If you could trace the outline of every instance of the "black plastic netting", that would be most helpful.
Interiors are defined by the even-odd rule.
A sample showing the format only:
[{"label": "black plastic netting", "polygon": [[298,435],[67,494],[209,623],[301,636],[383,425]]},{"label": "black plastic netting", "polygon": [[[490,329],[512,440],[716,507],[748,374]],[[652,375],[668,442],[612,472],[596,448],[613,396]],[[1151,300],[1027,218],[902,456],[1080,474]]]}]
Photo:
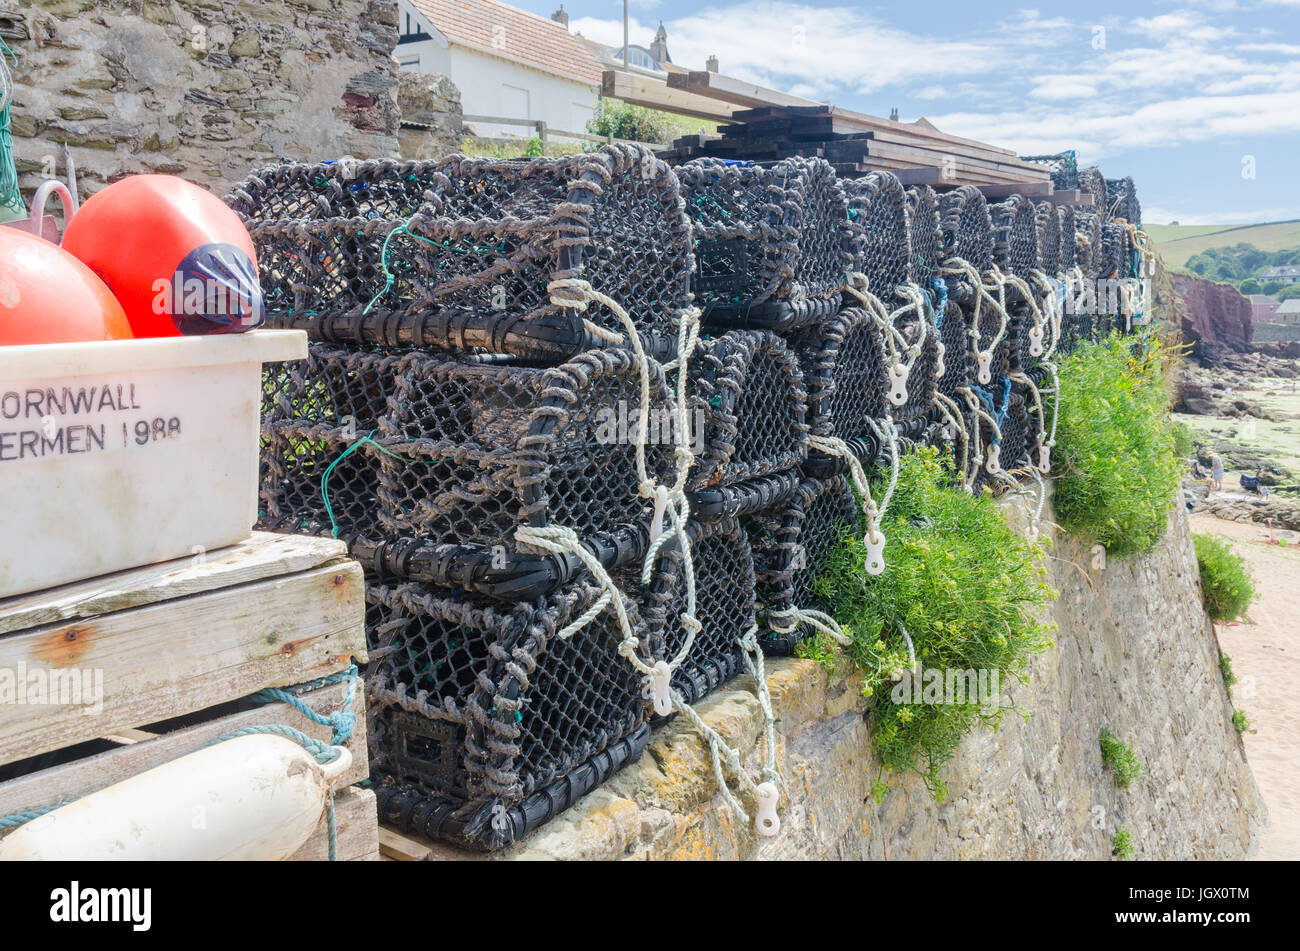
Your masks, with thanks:
[{"label": "black plastic netting", "polygon": [[841,474],[822,479],[807,478],[783,505],[747,518],[744,523],[753,547],[758,596],[762,617],[759,643],[766,654],[787,656],[808,633],[801,624],[793,632],[783,633],[773,629],[787,626],[782,616],[793,609],[824,608],[814,597],[814,584],[824,568],[827,557],[840,542],[845,532],[858,530],[862,516],[861,509],[845,476]]},{"label": "black plastic netting", "polygon": [[[368,586],[367,629],[371,655],[367,678],[372,771],[378,781],[400,783],[440,802],[444,826],[433,833],[475,848],[497,848],[514,840],[531,826],[503,813],[566,777],[601,752],[634,736],[648,722],[649,710],[639,673],[617,652],[622,637],[613,612],[606,611],[566,639],[558,634],[596,601],[600,589],[584,584],[570,585],[549,597],[508,608],[442,595],[421,585]],[[648,631],[633,601],[627,607],[643,652],[657,633]]]},{"label": "black plastic netting", "polygon": [[982,273],[993,264],[993,235],[989,207],[984,195],[975,186],[963,185],[939,196],[942,239],[941,250],[943,258],[958,257],[967,261]]},{"label": "black plastic netting", "polygon": [[1079,173],[1077,166],[1076,155],[1072,150],[1060,153],[1047,155],[1020,156],[1021,161],[1033,162],[1039,164],[1046,165],[1050,170],[1051,179],[1056,190],[1070,190],[1078,187]]},{"label": "black plastic netting", "polygon": [[990,206],[990,215],[993,223],[995,263],[1005,271],[1027,279],[1031,271],[1041,266],[1036,212],[1032,202],[1019,195],[1014,195],[1004,201]]},{"label": "black plastic netting", "polygon": [[[335,535],[350,540],[410,539],[490,554],[499,568],[511,571],[514,558],[529,563],[536,555],[514,545],[516,527],[571,526],[590,547],[624,559],[637,552],[628,538],[647,540],[653,501],[639,497],[634,445],[640,401],[640,372],[630,351],[619,349],[591,351],[550,369],[481,365],[416,351],[399,355],[340,349],[317,342],[306,362],[269,365],[264,374],[260,527],[275,531]],[[652,402],[646,452],[648,472],[663,484],[672,484],[675,405],[658,364],[650,360]],[[457,577],[425,579],[459,585]]]},{"label": "black plastic netting", "polygon": [[1102,247],[1102,224],[1100,214],[1081,210],[1076,212],[1076,263],[1087,278],[1098,278],[1104,266],[1104,253]]},{"label": "black plastic netting", "polygon": [[[1032,309],[1028,303],[1020,302],[1008,308],[1011,318],[1007,333],[1010,344],[1010,368],[1012,372],[1025,372],[1038,366],[1042,360],[1042,355],[1032,355],[1031,350],[1032,345],[1031,332],[1035,326]],[[1040,342],[1044,353],[1051,343],[1051,330],[1046,325],[1043,296],[1036,291],[1035,297],[1040,309],[1040,323],[1045,324],[1041,328],[1043,335]]]},{"label": "black plastic netting", "polygon": [[1108,218],[1113,219],[1123,219],[1136,227],[1141,226],[1141,211],[1134,182],[1131,176],[1120,179],[1105,179],[1108,201]]},{"label": "black plastic netting", "polygon": [[1124,278],[1130,275],[1131,269],[1129,245],[1130,241],[1128,228],[1122,224],[1107,222],[1102,225],[1101,251],[1102,263],[1099,276],[1105,278]]},{"label": "black plastic netting", "polygon": [[678,311],[690,303],[691,229],[673,170],[642,147],[614,145],[589,154],[541,159],[507,160],[454,156],[432,162],[376,161],[311,165],[287,164],[262,168],[234,189],[227,200],[248,226],[257,252],[265,308],[270,326],[303,328],[317,339],[341,342],[497,352],[557,362],[594,343],[581,318],[622,333],[621,321],[603,305],[592,304],[584,313],[552,304],[549,281],[579,277],[629,310],[642,333],[674,336]]},{"label": "black plastic netting", "polygon": [[1091,195],[1093,199],[1091,207],[1092,211],[1104,220],[1108,217],[1110,205],[1106,181],[1099,169],[1092,167],[1080,170],[1078,178],[1078,186],[1081,192]]},{"label": "black plastic netting", "polygon": [[1059,272],[1063,274],[1068,272],[1077,264],[1076,227],[1076,215],[1074,207],[1070,205],[1059,205],[1057,210],[1060,235]]},{"label": "black plastic netting", "polygon": [[695,240],[696,271],[692,286],[706,325],[789,329],[835,312],[849,260],[846,197],[830,165],[821,159],[790,158],[767,167],[700,158],[676,167]]},{"label": "black plastic netting", "polygon": [[795,490],[802,478],[801,469],[797,468],[729,485],[720,485],[688,491],[692,519],[701,522],[748,514],[779,504]]},{"label": "black plastic netting", "polygon": [[[809,421],[812,436],[839,437],[865,460],[873,459],[880,451],[879,441],[870,422],[883,420],[888,414],[886,356],[882,330],[863,308],[849,307],[830,319],[790,337],[790,348],[798,354],[808,392]],[[834,470],[839,463],[817,451],[810,451],[808,467],[820,473]]]},{"label": "black plastic netting", "polygon": [[717,338],[701,341],[689,361],[688,414],[692,431],[703,430],[702,446],[697,446],[695,464],[687,486],[692,489],[734,483],[788,470],[802,463],[807,455],[807,395],[800,364],[783,340],[769,331],[730,331]]},{"label": "black plastic netting", "polygon": [[[963,323],[969,328],[973,327],[978,333],[969,339],[971,347],[982,353],[990,353],[989,372],[992,379],[1004,377],[1012,370],[1012,328],[987,302],[980,306],[978,322],[975,318],[975,303],[963,304]],[[1012,313],[1009,306],[1008,317]]]},{"label": "black plastic netting", "polygon": [[[998,457],[1000,468],[1005,472],[1018,468],[1030,462],[1027,454],[1029,446],[1029,426],[1023,394],[1011,390],[1005,379],[988,388],[975,387],[983,409],[998,422],[1000,438]],[[996,476],[987,470],[995,437],[992,427],[982,415],[978,425],[984,462],[974,482],[976,489],[988,484],[996,493],[1007,487],[1007,481],[1001,476]]]},{"label": "black plastic netting", "polygon": [[944,347],[944,373],[937,382],[937,391],[952,400],[960,402],[958,390],[969,385],[974,379],[975,363],[970,351],[970,339],[966,322],[967,314],[957,302],[948,300],[939,327],[939,337]]},{"label": "black plastic netting", "polygon": [[898,178],[889,171],[871,172],[860,179],[847,180],[842,183],[848,202],[848,225],[852,258],[851,269],[867,276],[871,290],[885,302],[896,302],[895,288],[916,278],[911,252],[906,193]]},{"label": "black plastic netting", "polygon": [[1061,243],[1062,239],[1060,221],[1055,204],[1040,201],[1035,208],[1038,237],[1040,265],[1043,271],[1050,276],[1058,274],[1061,269]]},{"label": "black plastic netting", "polygon": [[[674,671],[671,683],[691,705],[743,670],[742,650],[739,639],[755,625],[755,580],[751,548],[747,536],[735,518],[726,518],[711,522],[690,525],[691,555],[695,573],[696,617],[701,626],[685,659]],[[656,607],[655,628],[663,631],[662,643],[656,646],[655,655],[671,661],[679,654],[687,635],[680,617],[687,607],[680,546],[674,541],[665,546],[651,583],[658,589],[672,594]]]},{"label": "black plastic netting", "polygon": [[907,203],[912,263],[911,278],[930,294],[932,281],[938,272],[942,240],[938,201],[934,191],[929,186],[921,185],[907,188]]}]

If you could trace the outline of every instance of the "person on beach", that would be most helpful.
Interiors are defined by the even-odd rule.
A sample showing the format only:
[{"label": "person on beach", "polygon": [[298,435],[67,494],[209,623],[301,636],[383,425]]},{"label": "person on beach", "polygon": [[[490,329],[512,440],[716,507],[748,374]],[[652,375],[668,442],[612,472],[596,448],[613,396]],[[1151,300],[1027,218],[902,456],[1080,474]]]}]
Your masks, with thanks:
[{"label": "person on beach", "polygon": [[1211,466],[1210,489],[1213,491],[1221,491],[1224,474],[1224,467],[1222,457],[1217,453],[1212,452],[1210,455]]}]

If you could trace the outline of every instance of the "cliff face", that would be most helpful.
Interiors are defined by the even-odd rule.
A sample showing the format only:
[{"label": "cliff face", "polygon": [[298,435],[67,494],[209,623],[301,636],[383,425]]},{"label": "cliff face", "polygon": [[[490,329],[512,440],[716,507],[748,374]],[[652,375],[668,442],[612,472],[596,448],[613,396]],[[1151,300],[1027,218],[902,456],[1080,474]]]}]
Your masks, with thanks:
[{"label": "cliff face", "polygon": [[1183,299],[1186,308],[1179,313],[1184,340],[1193,345],[1193,355],[1203,361],[1211,361],[1222,351],[1246,352],[1251,350],[1252,334],[1251,308],[1248,300],[1233,287],[1175,273],[1172,277],[1174,291]]},{"label": "cliff face", "polygon": [[[777,723],[778,763],[782,778],[781,831],[774,838],[758,838],[751,825],[742,825],[721,798],[705,748],[691,726],[675,721],[656,732],[644,756],[560,817],[496,858],[573,859],[822,859],[1108,859],[1118,826],[1131,830],[1139,859],[1238,859],[1253,853],[1267,813],[1231,719],[1232,708],[1220,674],[1215,633],[1201,605],[1199,577],[1186,512],[1178,506],[1165,539],[1141,559],[1103,562],[1077,539],[1055,532],[1049,570],[1061,597],[1048,613],[1059,626],[1053,649],[1033,659],[1028,680],[1005,691],[1029,717],[1010,716],[998,732],[978,731],[968,737],[946,771],[951,796],[936,804],[916,776],[890,776],[888,793],[878,805],[869,793],[879,771],[858,686],[851,678],[828,679],[811,660],[782,659],[769,662],[767,671]],[[764,750],[761,714],[749,678],[740,676],[697,706],[703,719],[739,749],[754,775]],[[1098,734],[1104,726],[1133,748],[1144,769],[1140,778],[1121,791],[1100,756]],[[1022,502],[1006,503],[1013,520],[1024,526]],[[436,858],[463,857],[463,853],[435,846]]]}]

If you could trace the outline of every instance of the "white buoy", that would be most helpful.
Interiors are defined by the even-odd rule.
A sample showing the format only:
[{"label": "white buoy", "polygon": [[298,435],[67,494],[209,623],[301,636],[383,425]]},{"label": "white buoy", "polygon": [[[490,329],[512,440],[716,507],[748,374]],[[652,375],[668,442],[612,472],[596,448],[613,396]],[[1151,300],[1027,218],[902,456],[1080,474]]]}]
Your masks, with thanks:
[{"label": "white buoy", "polygon": [[337,758],[322,767],[301,745],[280,735],[260,734],[234,738],[194,752],[89,795],[27,823],[0,840],[0,860],[281,860],[295,853],[315,832],[328,800],[330,784],[351,766],[351,752],[339,746]]}]

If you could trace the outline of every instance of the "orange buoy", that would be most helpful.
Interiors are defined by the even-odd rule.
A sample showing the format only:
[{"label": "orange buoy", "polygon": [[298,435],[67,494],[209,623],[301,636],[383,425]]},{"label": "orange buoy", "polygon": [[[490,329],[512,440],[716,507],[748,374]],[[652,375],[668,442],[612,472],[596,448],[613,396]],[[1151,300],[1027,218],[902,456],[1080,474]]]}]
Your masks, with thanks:
[{"label": "orange buoy", "polygon": [[122,308],[106,285],[81,261],[52,243],[13,228],[0,227],[0,346],[130,339],[134,335]]},{"label": "orange buoy", "polygon": [[96,272],[119,298],[136,337],[237,333],[257,327],[264,317],[254,248],[245,226],[231,209],[206,190],[174,176],[147,174],[127,177],[98,192],[82,205],[65,232],[62,246]]}]

